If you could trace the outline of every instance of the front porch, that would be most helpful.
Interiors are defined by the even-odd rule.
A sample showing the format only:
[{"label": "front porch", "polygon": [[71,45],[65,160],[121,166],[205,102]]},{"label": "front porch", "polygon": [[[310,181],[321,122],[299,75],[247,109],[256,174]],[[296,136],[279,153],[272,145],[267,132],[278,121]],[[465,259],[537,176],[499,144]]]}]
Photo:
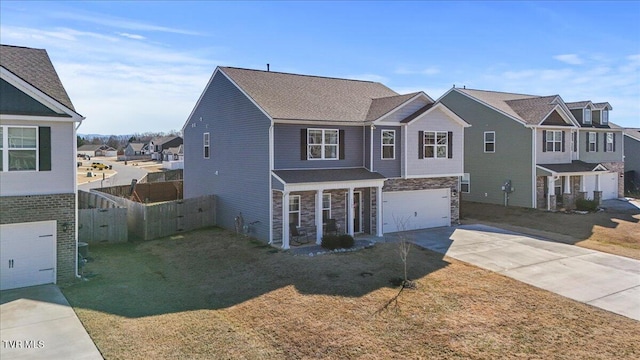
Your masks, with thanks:
[{"label": "front porch", "polygon": [[309,243],[320,245],[328,224],[335,220],[336,228],[333,232],[354,236],[358,234],[371,234],[377,236],[382,236],[381,210],[377,200],[382,198],[382,188],[385,180],[382,175],[363,169],[340,169],[338,170],[292,170],[274,171],[274,188],[272,192],[272,244],[281,244],[282,249],[289,249],[292,244],[293,237],[290,228],[291,224],[306,234]]},{"label": "front porch", "polygon": [[605,167],[600,164],[590,164],[579,161],[573,161],[569,164],[551,164],[537,165],[536,187],[537,201],[537,208],[553,211],[561,209],[570,210],[575,209],[577,201],[581,199],[595,200],[599,205],[603,198],[602,184],[601,177],[609,172]]}]

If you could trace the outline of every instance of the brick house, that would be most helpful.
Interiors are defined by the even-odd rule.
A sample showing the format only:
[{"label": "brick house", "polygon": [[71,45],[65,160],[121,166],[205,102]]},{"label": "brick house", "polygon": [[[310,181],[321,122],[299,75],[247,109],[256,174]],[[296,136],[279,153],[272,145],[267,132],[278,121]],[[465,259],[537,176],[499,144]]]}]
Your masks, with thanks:
[{"label": "brick house", "polygon": [[0,162],[0,239],[1,249],[0,290],[50,283],[65,282],[75,279],[77,274],[76,169],[76,129],[84,118],[74,108],[45,50],[14,46],[0,45]]}]

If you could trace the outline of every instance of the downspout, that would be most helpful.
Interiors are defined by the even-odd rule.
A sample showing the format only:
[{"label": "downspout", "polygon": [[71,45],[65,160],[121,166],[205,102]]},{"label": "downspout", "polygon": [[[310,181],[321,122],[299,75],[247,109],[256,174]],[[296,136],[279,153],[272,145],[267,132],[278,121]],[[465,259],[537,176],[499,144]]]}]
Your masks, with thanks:
[{"label": "downspout", "polygon": [[[274,142],[274,123],[272,119],[271,122],[268,133],[269,149],[269,170],[268,174],[269,180],[268,182],[269,186],[268,192],[269,194],[269,238],[268,243],[273,245],[273,198],[272,177],[272,173],[274,169],[274,148],[273,150]],[[283,233],[285,228],[283,223]]]},{"label": "downspout", "polygon": [[[74,176],[74,189],[75,207],[74,211],[75,213],[75,218],[74,225],[75,229],[74,233],[75,251],[75,276],[78,280],[82,278],[78,271],[78,224],[78,217],[79,213],[78,208],[78,191],[77,176]],[[80,117],[78,125],[74,128],[73,133],[73,139],[77,141],[77,129],[81,126],[82,122],[87,117]],[[74,159],[77,159],[77,142],[73,149],[73,153]]]},{"label": "downspout", "polygon": [[372,124],[371,123],[370,130],[370,164],[371,172],[375,171],[374,170],[374,165],[373,146],[373,137],[375,126]]}]

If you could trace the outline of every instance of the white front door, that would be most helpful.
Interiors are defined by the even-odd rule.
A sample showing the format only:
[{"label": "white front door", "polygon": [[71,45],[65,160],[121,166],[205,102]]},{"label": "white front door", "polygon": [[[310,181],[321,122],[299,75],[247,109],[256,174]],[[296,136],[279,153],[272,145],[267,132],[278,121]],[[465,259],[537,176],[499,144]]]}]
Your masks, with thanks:
[{"label": "white front door", "polygon": [[603,200],[614,199],[618,199],[618,182],[619,178],[617,173],[605,173],[600,176],[601,183],[602,197]]},{"label": "white front door", "polygon": [[34,222],[0,225],[0,290],[31,286],[51,283],[55,283],[56,269],[56,221],[42,221]]},{"label": "white front door", "polygon": [[[353,221],[354,225],[354,233],[363,233],[362,224],[362,219],[363,215],[362,210],[362,191],[354,191],[354,199],[353,203],[354,211],[354,217]],[[348,224],[348,207],[345,206],[345,225]],[[348,203],[348,193],[345,193],[345,198],[347,201],[345,201],[345,205]],[[345,226],[344,232],[347,233],[348,231],[348,225]]]}]

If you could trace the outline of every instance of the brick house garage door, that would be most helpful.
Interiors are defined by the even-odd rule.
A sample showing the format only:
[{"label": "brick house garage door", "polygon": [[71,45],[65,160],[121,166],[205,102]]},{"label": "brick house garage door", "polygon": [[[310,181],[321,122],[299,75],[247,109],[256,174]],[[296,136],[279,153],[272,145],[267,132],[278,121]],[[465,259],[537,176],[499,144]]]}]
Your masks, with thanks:
[{"label": "brick house garage door", "polygon": [[56,221],[42,221],[34,222],[0,225],[0,290],[10,289],[44,284],[55,283],[56,269]]},{"label": "brick house garage door", "polygon": [[383,232],[386,233],[400,231],[404,229],[398,227],[396,219],[406,220],[406,227],[404,230],[410,230],[446,226],[450,226],[450,201],[449,188],[445,189],[438,189],[411,191],[383,192]]}]

